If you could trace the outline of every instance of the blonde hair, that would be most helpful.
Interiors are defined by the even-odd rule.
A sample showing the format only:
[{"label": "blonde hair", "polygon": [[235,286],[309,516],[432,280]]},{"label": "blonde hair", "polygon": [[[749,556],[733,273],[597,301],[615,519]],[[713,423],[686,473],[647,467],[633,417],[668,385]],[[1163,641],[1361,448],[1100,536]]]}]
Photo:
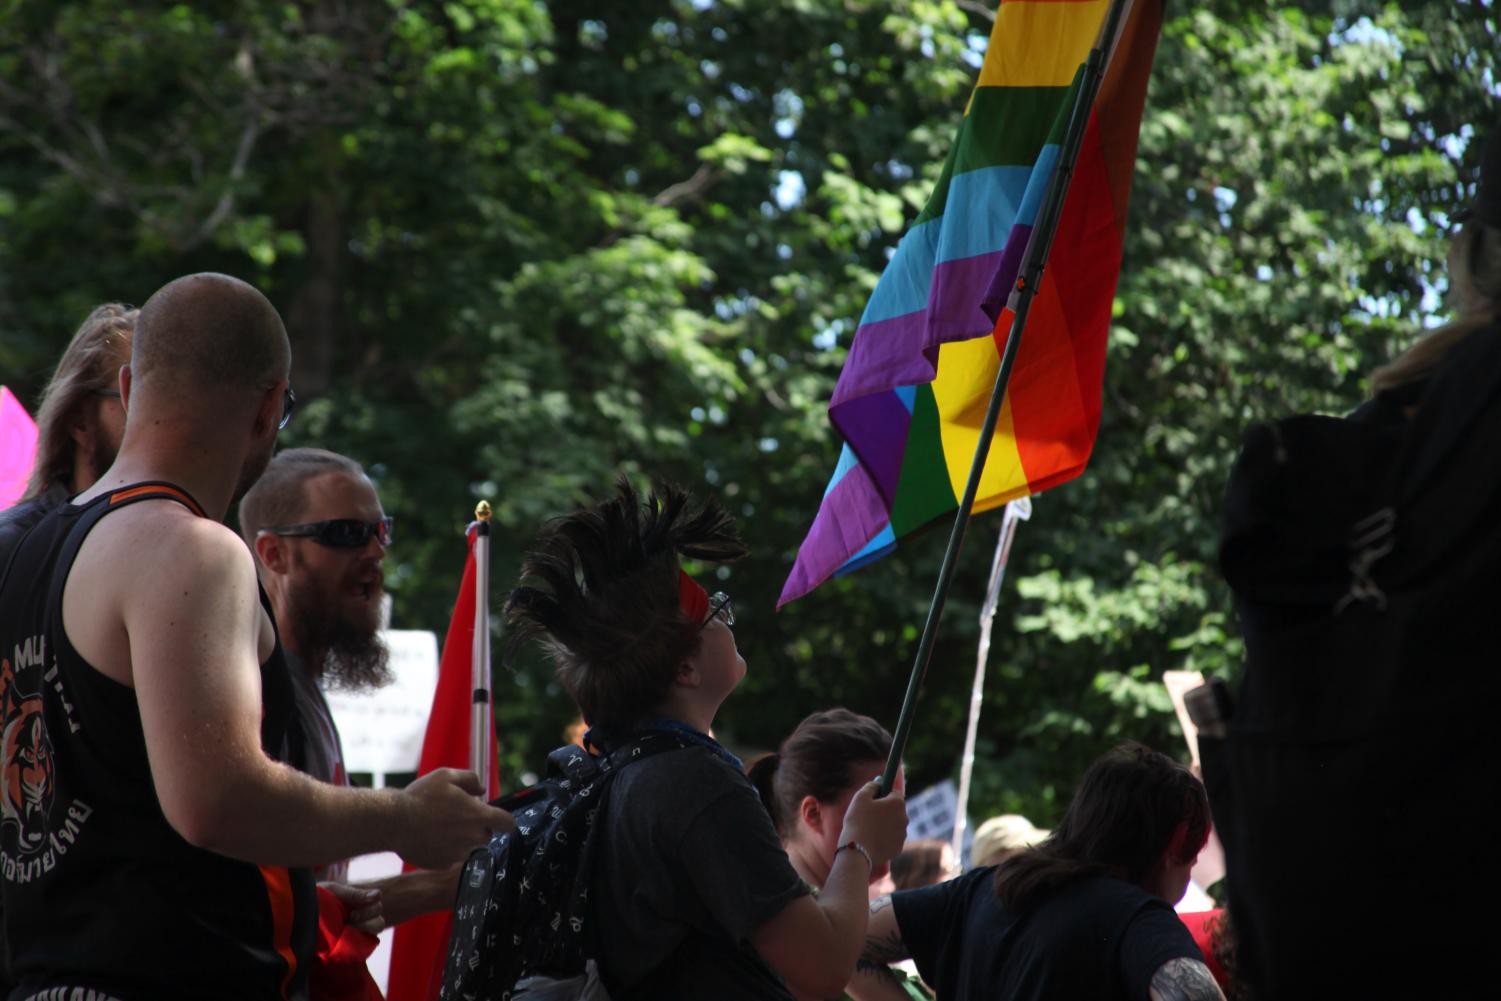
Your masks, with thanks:
[{"label": "blonde hair", "polygon": [[69,481],[72,475],[76,448],[70,429],[82,405],[100,391],[116,388],[118,369],[128,362],[138,310],[120,303],[106,303],[95,308],[75,332],[42,396],[37,415],[38,439],[33,472],[23,499],[36,497],[56,481]]},{"label": "blonde hair", "polygon": [[1501,315],[1501,228],[1474,222],[1463,227],[1455,237],[1449,252],[1450,303],[1458,316],[1455,320],[1424,335],[1390,363],[1375,370],[1370,377],[1374,394],[1426,377],[1438,366],[1451,348]]}]

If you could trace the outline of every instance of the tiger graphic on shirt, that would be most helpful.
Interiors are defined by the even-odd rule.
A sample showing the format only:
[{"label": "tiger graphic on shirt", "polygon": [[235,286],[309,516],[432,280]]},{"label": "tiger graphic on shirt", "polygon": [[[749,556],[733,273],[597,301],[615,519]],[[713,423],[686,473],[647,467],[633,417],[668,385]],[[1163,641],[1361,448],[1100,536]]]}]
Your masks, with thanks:
[{"label": "tiger graphic on shirt", "polygon": [[43,716],[43,703],[40,693],[21,691],[10,658],[0,661],[0,691],[3,695],[3,799],[0,803],[0,822],[12,829],[14,849],[24,854],[34,853],[46,843],[55,790],[53,752]]}]

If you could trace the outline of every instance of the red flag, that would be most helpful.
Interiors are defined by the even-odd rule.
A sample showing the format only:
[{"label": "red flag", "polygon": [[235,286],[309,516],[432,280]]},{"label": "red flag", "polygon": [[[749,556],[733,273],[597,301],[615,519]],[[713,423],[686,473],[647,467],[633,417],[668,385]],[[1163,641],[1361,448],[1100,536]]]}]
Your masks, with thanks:
[{"label": "red flag", "polygon": [[[419,763],[418,776],[440,767],[471,768],[470,756],[473,701],[472,668],[476,610],[476,526],[468,531],[468,556],[440,662],[439,676]],[[437,996],[451,930],[450,910],[417,917],[396,927],[393,939],[387,993],[388,1001],[430,1001]],[[489,738],[490,769],[489,799],[499,797],[498,761],[492,710]]]}]

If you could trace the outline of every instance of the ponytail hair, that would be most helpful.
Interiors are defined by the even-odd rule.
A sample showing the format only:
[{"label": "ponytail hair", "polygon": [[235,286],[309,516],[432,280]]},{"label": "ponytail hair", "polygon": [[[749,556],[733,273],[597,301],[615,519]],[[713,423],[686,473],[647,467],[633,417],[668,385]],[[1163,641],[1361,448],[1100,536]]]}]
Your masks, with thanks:
[{"label": "ponytail hair", "polygon": [[764,807],[779,830],[778,812],[774,789],[774,778],[780,763],[780,756],[776,751],[761,755],[747,767],[747,776],[754,787]]},{"label": "ponytail hair", "polygon": [[796,829],[801,801],[811,794],[819,803],[832,803],[867,777],[854,770],[859,763],[886,760],[893,742],[890,733],[875,720],[840,707],[808,715],[784,742],[777,753],[765,755],[752,764],[747,773],[770,814],[779,836],[786,842]]}]

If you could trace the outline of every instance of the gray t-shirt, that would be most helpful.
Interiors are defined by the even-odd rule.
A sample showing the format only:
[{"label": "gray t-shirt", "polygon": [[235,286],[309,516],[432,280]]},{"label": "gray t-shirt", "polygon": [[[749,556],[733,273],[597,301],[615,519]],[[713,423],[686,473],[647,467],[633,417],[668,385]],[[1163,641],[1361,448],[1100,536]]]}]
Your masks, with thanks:
[{"label": "gray t-shirt", "polygon": [[614,780],[605,813],[595,831],[600,850],[591,888],[600,962],[606,984],[616,1001],[651,998],[655,1001],[792,1001],[785,984],[748,943],[751,934],[808,890],[795,872],[752,785],[740,772],[709,749],[692,747],[658,754],[626,767]]},{"label": "gray t-shirt", "polygon": [[[293,684],[297,717],[303,740],[300,754],[294,758],[293,764],[306,774],[325,783],[341,786],[350,785],[344,765],[340,735],[323,692],[310,675],[302,657],[285,650],[285,657]],[[348,860],[342,860],[314,870],[316,879],[343,882],[348,878]]]}]

